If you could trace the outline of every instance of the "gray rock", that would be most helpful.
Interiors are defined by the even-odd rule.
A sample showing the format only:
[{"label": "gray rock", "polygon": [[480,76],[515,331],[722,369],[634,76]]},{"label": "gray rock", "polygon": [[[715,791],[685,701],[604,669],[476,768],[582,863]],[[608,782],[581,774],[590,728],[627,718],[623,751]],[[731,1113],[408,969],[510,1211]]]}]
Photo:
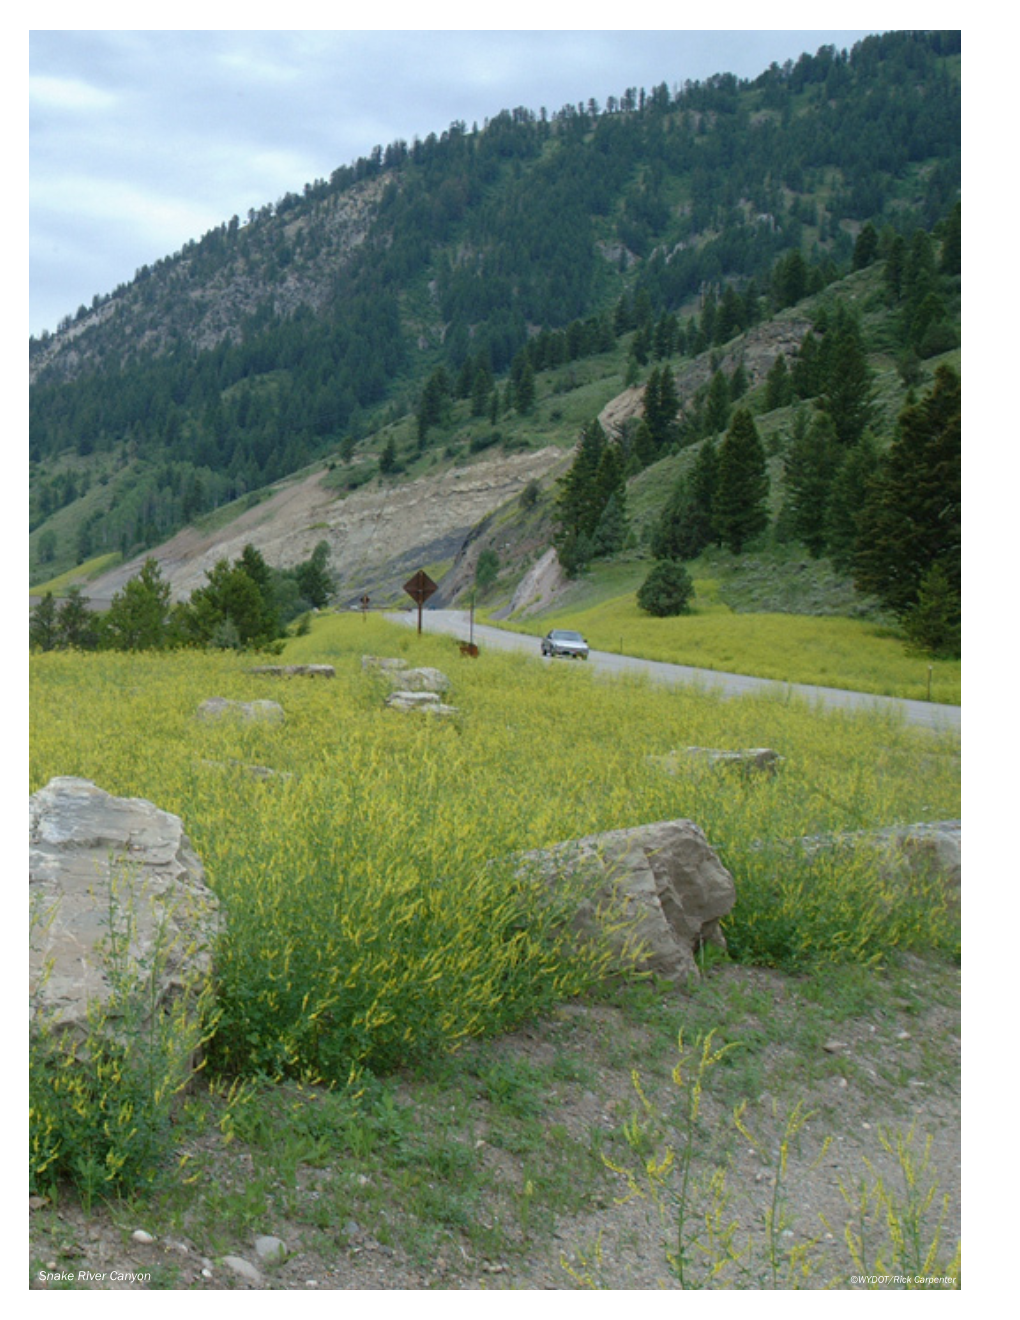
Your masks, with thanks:
[{"label": "gray rock", "polygon": [[812,858],[833,850],[870,851],[876,855],[880,875],[888,885],[910,885],[920,882],[937,879],[951,902],[959,903],[962,878],[962,822],[958,820],[928,822],[827,836],[813,836],[797,840],[796,844],[803,853]]},{"label": "gray rock", "polygon": [[282,706],[277,702],[265,699],[245,702],[216,697],[203,700],[198,709],[198,718],[205,720],[217,720],[225,718],[237,718],[246,723],[258,722],[280,724],[284,722],[285,716]]},{"label": "gray rock", "polygon": [[279,1263],[286,1259],[289,1253],[286,1243],[277,1237],[270,1235],[262,1235],[255,1240],[255,1251],[260,1260],[267,1263]]},{"label": "gray rock", "polygon": [[719,769],[734,771],[745,776],[760,774],[771,776],[775,775],[784,758],[770,748],[756,748],[729,750],[695,747],[690,747],[670,752],[664,756],[649,757],[650,762],[658,765],[668,773],[675,775],[679,773],[685,764],[695,763],[714,770]]},{"label": "gray rock", "polygon": [[[733,907],[736,897],[735,884],[698,826],[687,820],[674,820],[596,835],[519,856],[518,873],[553,888],[583,877],[588,891],[576,919],[576,929],[587,935],[601,927],[608,930],[614,950],[626,960],[637,943],[642,947],[636,966],[681,984],[698,975],[694,954],[707,942],[726,948],[719,922]],[[623,927],[614,920],[606,926],[603,913],[611,901],[622,907]]]},{"label": "gray rock", "polygon": [[107,1004],[112,992],[103,958],[112,916],[116,928],[128,937],[125,956],[131,966],[147,964],[159,948],[154,1004],[158,1007],[205,982],[211,971],[212,948],[221,920],[215,896],[206,884],[201,862],[192,849],[179,818],[142,799],[117,799],[83,778],[60,777],[30,797],[30,898],[33,916],[30,941],[30,1012],[41,1012],[58,1026],[85,1038],[89,1003]]},{"label": "gray rock", "polygon": [[335,667],[327,664],[298,664],[294,665],[268,665],[255,667],[250,670],[250,674],[278,677],[288,677],[301,676],[315,678],[335,678]]},{"label": "gray rock", "polygon": [[441,694],[445,693],[450,689],[451,683],[447,675],[437,669],[428,667],[420,667],[389,671],[386,676],[394,687],[406,692],[415,692]]},{"label": "gray rock", "polygon": [[371,656],[362,656],[361,664],[364,671],[383,670],[381,671],[404,670],[408,668],[408,663],[405,659]]},{"label": "gray rock", "polygon": [[239,1277],[248,1282],[259,1284],[263,1282],[263,1276],[257,1268],[245,1259],[234,1255],[229,1255],[221,1258],[221,1263]]},{"label": "gray rock", "polygon": [[437,717],[449,717],[457,714],[457,708],[442,703],[438,693],[397,690],[388,696],[385,703],[388,708],[404,711],[424,711]]}]

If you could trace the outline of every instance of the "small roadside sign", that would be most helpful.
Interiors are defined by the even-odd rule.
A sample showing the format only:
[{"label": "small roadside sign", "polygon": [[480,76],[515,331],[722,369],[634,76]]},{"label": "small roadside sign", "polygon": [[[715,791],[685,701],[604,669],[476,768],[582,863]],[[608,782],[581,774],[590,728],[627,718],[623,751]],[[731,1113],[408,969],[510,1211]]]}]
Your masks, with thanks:
[{"label": "small roadside sign", "polygon": [[420,568],[404,586],[404,590],[416,603],[418,607],[418,623],[417,630],[420,635],[422,629],[422,608],[425,602],[437,589],[437,584],[426,574],[424,570]]}]

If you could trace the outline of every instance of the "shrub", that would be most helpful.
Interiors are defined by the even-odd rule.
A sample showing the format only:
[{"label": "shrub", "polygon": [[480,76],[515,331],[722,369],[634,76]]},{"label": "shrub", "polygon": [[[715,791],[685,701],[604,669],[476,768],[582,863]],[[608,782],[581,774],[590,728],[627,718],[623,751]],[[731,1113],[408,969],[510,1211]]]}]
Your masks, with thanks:
[{"label": "shrub", "polygon": [[690,602],[694,592],[694,584],[685,566],[677,560],[659,560],[637,592],[637,602],[641,609],[656,617],[670,617],[690,612]]},{"label": "shrub", "polygon": [[144,959],[137,960],[130,951],[136,943],[133,915],[112,903],[107,937],[102,948],[104,976],[112,991],[105,1003],[90,1003],[84,1042],[62,1027],[36,1003],[30,1025],[30,1189],[37,1193],[49,1192],[61,1178],[71,1181],[87,1209],[97,1196],[107,1197],[151,1185],[160,1174],[179,1135],[173,1123],[178,1097],[191,1078],[196,1057],[211,1035],[214,1016],[212,986],[186,986],[168,1006],[156,1004],[156,982],[172,950],[160,937]]}]

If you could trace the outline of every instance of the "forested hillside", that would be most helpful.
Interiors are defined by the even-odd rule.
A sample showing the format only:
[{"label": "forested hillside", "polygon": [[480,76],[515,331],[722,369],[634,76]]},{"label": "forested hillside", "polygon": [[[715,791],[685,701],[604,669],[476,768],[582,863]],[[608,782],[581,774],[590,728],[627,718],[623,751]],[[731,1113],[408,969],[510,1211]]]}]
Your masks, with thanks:
[{"label": "forested hillside", "polygon": [[[668,395],[678,367],[723,346],[851,273],[882,261],[883,342],[858,345],[861,354],[880,348],[899,360],[903,377],[959,344],[960,34],[899,32],[866,39],[848,53],[826,48],[746,82],[727,75],[674,88],[628,89],[606,102],[500,112],[480,127],[455,122],[441,135],[390,144],[242,219],[234,218],[67,318],[55,334],[31,341],[31,524],[34,580],[102,552],[139,553],[200,515],[327,456],[361,474],[397,472],[406,461],[448,445],[447,423],[455,407],[492,426],[531,415],[541,374],[617,349],[627,358],[627,383],[646,385],[643,447],[629,473],[715,432],[749,382],[738,377],[674,403]],[[845,363],[861,327],[851,318],[818,328],[769,380],[771,408],[824,393],[842,451],[856,447],[870,420],[832,362]],[[401,453],[380,428],[413,413],[414,437]]]}]

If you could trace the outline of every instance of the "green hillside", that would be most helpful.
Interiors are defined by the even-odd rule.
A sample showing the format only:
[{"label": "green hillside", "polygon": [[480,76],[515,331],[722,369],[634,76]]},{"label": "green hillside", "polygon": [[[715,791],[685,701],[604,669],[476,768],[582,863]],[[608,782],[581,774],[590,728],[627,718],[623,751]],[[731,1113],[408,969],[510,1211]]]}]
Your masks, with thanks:
[{"label": "green hillside", "polygon": [[[664,86],[545,115],[521,108],[502,112],[476,130],[455,122],[444,134],[386,148],[195,240],[30,345],[32,576],[38,582],[102,552],[138,553],[196,518],[323,458],[373,471],[386,451],[383,428],[404,422],[395,461],[406,467],[474,444],[574,442],[577,430],[611,394],[614,358],[623,384],[655,359],[683,363],[818,292],[855,266],[861,233],[874,234],[884,259],[919,232],[937,235],[959,200],[960,120],[959,33],[892,33],[863,41],[847,55],[827,48],[747,82],[724,75],[671,92]],[[891,360],[907,346],[922,358],[953,343],[954,316],[937,290],[932,304],[884,345]],[[458,435],[449,430],[458,410],[473,419]]]}]

